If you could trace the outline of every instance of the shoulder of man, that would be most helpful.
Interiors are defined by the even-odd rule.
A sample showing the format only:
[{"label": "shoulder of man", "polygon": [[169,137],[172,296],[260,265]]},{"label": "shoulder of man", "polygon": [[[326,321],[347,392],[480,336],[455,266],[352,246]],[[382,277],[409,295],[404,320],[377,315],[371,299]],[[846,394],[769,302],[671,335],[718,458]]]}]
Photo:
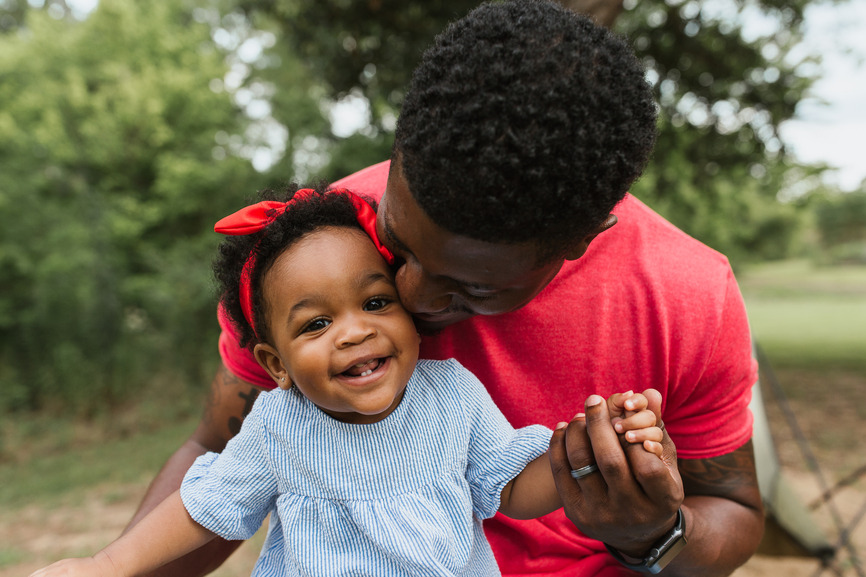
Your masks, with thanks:
[{"label": "shoulder of man", "polygon": [[666,293],[688,295],[688,300],[692,302],[696,294],[713,294],[723,299],[731,272],[728,258],[680,230],[635,197],[628,194],[625,199],[614,208],[613,212],[618,218],[618,223],[609,231],[601,234],[590,246],[589,258],[579,265],[622,279],[630,279],[649,288],[654,286]]},{"label": "shoulder of man", "polygon": [[390,160],[375,164],[337,181],[331,185],[335,188],[346,188],[358,194],[368,196],[379,202],[384,193],[387,182],[390,166]]}]

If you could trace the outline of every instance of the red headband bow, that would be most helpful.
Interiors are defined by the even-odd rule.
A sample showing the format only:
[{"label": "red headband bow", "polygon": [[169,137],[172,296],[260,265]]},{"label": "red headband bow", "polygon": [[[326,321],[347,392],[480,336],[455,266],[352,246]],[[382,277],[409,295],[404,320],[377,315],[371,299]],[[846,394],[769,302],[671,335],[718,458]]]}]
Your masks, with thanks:
[{"label": "red headband bow", "polygon": [[[314,189],[302,189],[297,191],[293,197],[286,202],[264,201],[248,206],[218,221],[215,226],[215,232],[232,236],[248,235],[261,231],[289,209],[295,201],[305,199],[314,193]],[[378,239],[376,231],[376,214],[368,203],[347,189],[332,189],[326,193],[343,194],[349,197],[355,207],[356,217],[363,230],[369,235],[379,252],[389,264],[394,264],[394,256]],[[241,275],[239,290],[240,302],[245,319],[258,337],[253,320],[252,275],[255,265],[255,252],[253,250],[245,263]]]}]

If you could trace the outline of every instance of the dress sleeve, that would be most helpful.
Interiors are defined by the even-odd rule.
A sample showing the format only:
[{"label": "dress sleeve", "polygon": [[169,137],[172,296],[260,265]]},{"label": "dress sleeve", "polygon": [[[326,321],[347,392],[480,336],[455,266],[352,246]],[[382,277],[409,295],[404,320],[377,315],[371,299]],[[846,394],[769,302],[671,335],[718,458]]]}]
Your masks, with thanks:
[{"label": "dress sleeve", "polygon": [[185,476],[180,491],[183,503],[192,518],[205,528],[228,540],[244,540],[250,538],[258,529],[273,506],[278,494],[278,485],[267,455],[265,442],[267,435],[261,417],[262,398],[266,395],[261,395],[250,413],[245,419],[240,431],[227,445],[222,454],[210,453],[198,457]]},{"label": "dress sleeve", "polygon": [[748,406],[751,399],[752,387],[757,379],[757,364],[751,353],[751,336],[745,306],[733,273],[729,270],[720,320],[709,357],[690,395],[673,406],[667,406],[664,417],[666,427],[677,448],[678,457],[688,459],[707,459],[730,453],[743,445],[751,438],[753,418]]},{"label": "dress sleeve", "polygon": [[550,429],[537,424],[515,430],[493,402],[489,394],[477,378],[455,360],[451,360],[464,376],[460,380],[463,389],[459,391],[462,406],[469,423],[469,442],[466,475],[472,495],[474,514],[481,519],[491,518],[499,510],[502,488],[525,468],[527,464],[547,451],[552,433]]}]

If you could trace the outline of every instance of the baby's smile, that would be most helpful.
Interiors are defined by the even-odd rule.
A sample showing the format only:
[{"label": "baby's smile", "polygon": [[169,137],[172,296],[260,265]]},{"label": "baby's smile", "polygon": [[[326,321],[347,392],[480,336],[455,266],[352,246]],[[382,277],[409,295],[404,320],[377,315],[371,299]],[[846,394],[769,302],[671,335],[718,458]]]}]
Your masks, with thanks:
[{"label": "baby's smile", "polygon": [[338,379],[345,384],[355,387],[362,387],[373,383],[377,381],[386,374],[391,364],[391,356],[373,358],[367,361],[356,363],[346,370],[337,375]]},{"label": "baby's smile", "polygon": [[380,365],[384,362],[382,358],[374,358],[374,359],[356,364],[341,374],[348,377],[366,376],[372,374],[374,370],[378,369]]}]

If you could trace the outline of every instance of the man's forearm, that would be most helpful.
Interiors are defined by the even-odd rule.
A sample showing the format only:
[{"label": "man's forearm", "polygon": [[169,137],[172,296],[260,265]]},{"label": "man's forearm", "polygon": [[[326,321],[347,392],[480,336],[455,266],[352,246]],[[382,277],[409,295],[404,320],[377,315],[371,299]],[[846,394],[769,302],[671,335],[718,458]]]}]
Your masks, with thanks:
[{"label": "man's forearm", "polygon": [[[206,448],[192,440],[187,440],[166,463],[151,484],[136,513],[124,532],[126,533],[164,500],[180,488],[184,475],[198,456],[207,452]],[[205,545],[180,558],[161,567],[148,574],[149,577],[200,577],[208,574],[218,568],[243,542],[239,541],[227,541],[219,537],[215,537]]]},{"label": "man's forearm", "polygon": [[749,559],[758,547],[762,536],[764,523],[763,512],[724,498],[699,496],[685,498],[682,508],[686,523],[687,545],[661,574],[674,576],[705,577],[727,576]]},{"label": "man's forearm", "polygon": [[168,460],[151,483],[137,511],[123,533],[127,532],[167,497],[180,488],[184,476],[197,457],[207,452],[206,448],[189,438]]},{"label": "man's forearm", "polygon": [[728,575],[745,562],[757,549],[763,534],[764,520],[762,502],[757,482],[751,441],[731,453],[714,458],[693,460],[679,459],[678,464],[686,495],[682,508],[685,516],[688,544],[672,562],[664,574],[709,576]]}]

